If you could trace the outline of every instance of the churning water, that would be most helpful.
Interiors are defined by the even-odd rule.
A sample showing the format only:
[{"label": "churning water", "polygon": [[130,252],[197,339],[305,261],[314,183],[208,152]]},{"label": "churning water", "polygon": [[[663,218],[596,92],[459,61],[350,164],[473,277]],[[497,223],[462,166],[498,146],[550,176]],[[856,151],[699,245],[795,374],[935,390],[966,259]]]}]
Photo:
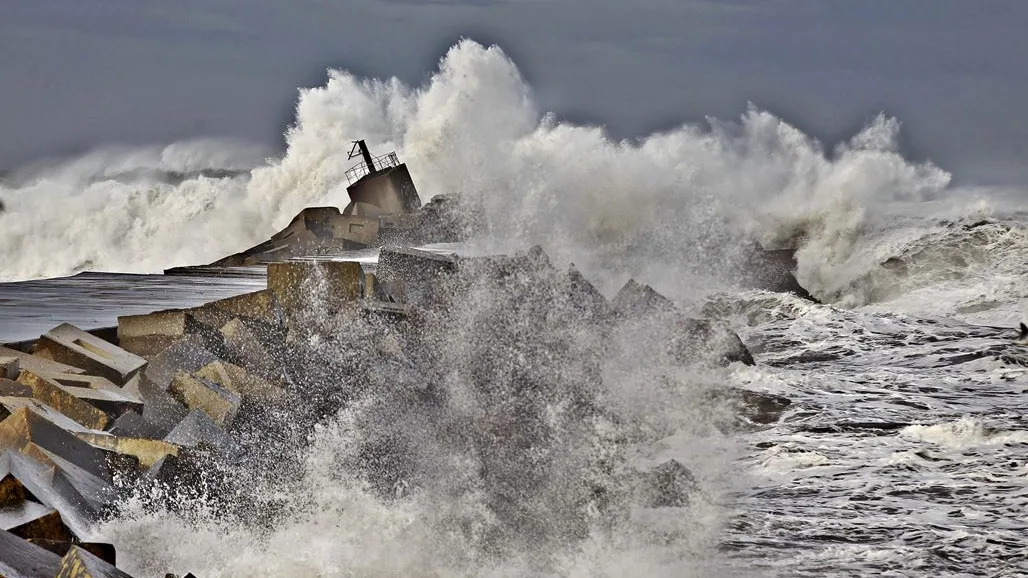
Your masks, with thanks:
[{"label": "churning water", "polygon": [[[289,430],[237,466],[268,470],[233,477],[254,508],[207,499],[202,486],[183,498],[184,510],[161,508],[156,496],[142,495],[98,533],[118,545],[120,562],[137,576],[190,571],[200,576],[631,576],[1028,575],[1028,434],[1024,354],[1011,342],[1028,296],[1024,263],[1028,242],[1020,192],[951,187],[949,173],[929,163],[911,163],[897,151],[898,121],[880,116],[848,141],[829,149],[770,113],[752,107],[736,120],[687,125],[634,142],[612,142],[601,128],[569,125],[537,111],[530,90],[503,51],[462,40],[420,88],[331,70],[325,86],[302,91],[284,157],[263,160],[261,150],[232,142],[196,141],[150,150],[104,150],[75,160],[13,171],[0,185],[0,247],[5,281],[95,270],[143,273],[216,259],[264,240],[306,205],[345,205],[348,142],[358,137],[407,161],[424,199],[439,193],[457,193],[481,202],[486,234],[471,243],[496,249],[541,244],[561,270],[572,262],[610,298],[629,276],[651,285],[687,310],[727,318],[752,350],[757,366],[675,365],[660,355],[649,327],[627,329],[601,347],[590,324],[544,311],[547,299],[509,301],[483,292],[427,326],[415,342],[363,339],[381,328],[321,322],[302,353],[325,367],[304,385],[311,396],[346,390],[346,404],[309,430]],[[735,288],[731,271],[743,238],[798,247],[799,281],[826,304]],[[687,506],[645,509],[620,490],[614,471],[650,468],[673,456],[697,479]],[[725,412],[706,395],[731,386],[783,394],[794,401],[780,423],[769,426],[727,427]],[[359,468],[368,447],[402,448],[404,468],[386,491]],[[519,416],[540,428],[526,433],[513,424]],[[425,406],[422,390],[446,394]]]}]

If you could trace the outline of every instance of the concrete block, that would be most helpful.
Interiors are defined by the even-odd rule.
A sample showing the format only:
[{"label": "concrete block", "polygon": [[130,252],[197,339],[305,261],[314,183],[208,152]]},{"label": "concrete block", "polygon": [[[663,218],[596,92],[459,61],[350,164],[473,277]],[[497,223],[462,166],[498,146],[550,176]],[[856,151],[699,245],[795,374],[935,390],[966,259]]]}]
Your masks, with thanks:
[{"label": "concrete block", "polygon": [[26,492],[23,485],[10,473],[5,471],[3,476],[0,480],[0,510],[14,507],[24,502],[27,498]]},{"label": "concrete block", "polygon": [[380,250],[378,264],[375,271],[376,281],[383,291],[398,302],[418,306],[430,306],[444,301],[445,284],[440,282],[441,278],[457,271],[457,257],[409,248],[385,247]]},{"label": "concrete block", "polygon": [[240,319],[233,319],[220,329],[223,339],[226,356],[236,361],[250,371],[270,380],[276,383],[280,383],[282,379],[282,367],[278,356],[271,352],[260,337],[258,333]]},{"label": "concrete block", "polygon": [[184,448],[210,447],[225,455],[233,451],[235,444],[229,435],[205,413],[200,411],[192,411],[163,440]]},{"label": "concrete block", "polygon": [[[61,480],[55,467],[46,465],[33,458],[10,450],[0,451],[0,490],[4,491],[9,504],[13,500],[32,500],[57,510],[61,515],[62,521],[73,534],[79,537],[88,535],[91,524],[99,519],[97,511],[72,487]],[[4,503],[0,498],[0,504]]]},{"label": "concrete block", "polygon": [[9,532],[0,531],[0,575],[4,578],[53,578],[58,574],[61,563],[60,557],[38,546],[32,544]]},{"label": "concrete block", "polygon": [[128,411],[116,419],[108,429],[108,433],[114,436],[149,439],[159,439],[166,435],[167,431],[145,420],[142,415],[142,412]]},{"label": "concrete block", "polygon": [[45,371],[76,374],[85,374],[86,370],[54,361],[54,360],[30,354],[6,347],[0,346],[0,356],[17,358],[19,363],[19,369],[27,369],[33,371]]},{"label": "concrete block", "polygon": [[311,260],[269,263],[267,271],[267,280],[268,290],[282,306],[285,314],[309,307],[316,301],[330,311],[340,310],[363,296],[362,284],[363,276],[361,265],[355,262],[327,261],[315,261]]},{"label": "concrete block", "polygon": [[55,574],[56,578],[130,578],[132,577],[79,546],[74,544],[60,561],[58,570]]},{"label": "concrete block", "polygon": [[179,371],[193,372],[206,365],[218,359],[205,345],[204,341],[200,336],[192,335],[177,342],[163,351],[152,359],[143,372],[143,376],[152,384],[162,390],[166,390],[175,374]]},{"label": "concrete block", "polygon": [[87,388],[100,390],[121,391],[124,386],[119,386],[107,379],[99,376],[84,374],[71,374],[58,372],[42,371],[33,371],[33,373],[51,380],[62,386],[81,388]]},{"label": "concrete block", "polygon": [[[265,289],[254,292],[211,302],[197,309],[214,309],[224,312],[232,317],[241,317],[259,320],[271,324],[278,324],[278,305],[274,296],[269,290]],[[223,325],[223,322],[217,326]]]},{"label": "concrete block", "polygon": [[80,367],[90,373],[104,377],[118,384],[123,384],[137,372],[147,365],[146,359],[131,353],[69,324],[62,324],[43,335],[36,344],[34,354],[60,362]]},{"label": "concrete block", "polygon": [[16,379],[20,370],[19,365],[19,359],[14,356],[8,356],[0,355],[0,379],[4,378],[13,380]]},{"label": "concrete block", "polygon": [[68,393],[94,406],[107,414],[114,420],[126,411],[142,411],[142,400],[138,393],[133,393],[115,385],[107,379],[97,376],[39,372],[38,375],[55,383]]},{"label": "concrete block", "polygon": [[105,428],[110,420],[107,414],[99,409],[66,391],[56,382],[46,378],[29,370],[22,370],[18,378],[18,382],[31,388],[33,393],[33,398],[53,408],[80,424],[90,429],[101,430]]},{"label": "concrete block", "polygon": [[49,406],[40,402],[32,397],[0,397],[0,408],[2,408],[3,419],[21,409],[27,408],[63,429],[70,432],[89,431],[93,431]]},{"label": "concrete block", "polygon": [[34,501],[26,500],[18,504],[0,509],[0,529],[11,533],[24,539],[41,539],[59,541],[70,541],[75,537],[64,524],[57,510]]},{"label": "concrete block", "polygon": [[[103,452],[76,438],[74,434],[67,431],[28,407],[24,407],[14,412],[0,423],[0,450],[9,449],[24,453],[51,465],[57,464],[52,458],[56,457],[101,478],[109,479],[109,472]],[[43,449],[42,453],[36,449]]]},{"label": "concrete block", "polygon": [[32,389],[28,386],[9,379],[4,379],[0,378],[0,397],[32,397]]},{"label": "concrete block", "polygon": [[168,392],[190,410],[196,410],[203,411],[222,427],[229,425],[238,411],[241,400],[239,395],[211,381],[202,379],[183,371],[179,371],[173,379]]},{"label": "concrete block", "polygon": [[67,496],[75,497],[82,508],[90,513],[95,521],[106,512],[110,511],[116,500],[118,493],[110,483],[112,478],[107,462],[109,458],[106,452],[89,447],[104,456],[103,471],[88,470],[49,449],[33,444],[23,453],[41,463],[52,466],[54,471],[51,483],[52,487]]},{"label": "concrete block", "polygon": [[126,395],[118,391],[99,389],[70,387],[64,386],[63,390],[77,398],[89,404],[108,415],[109,419],[113,420],[128,411],[142,412],[144,404],[140,398]]},{"label": "concrete block", "polygon": [[92,542],[77,542],[36,539],[28,539],[27,541],[59,556],[63,556],[67,554],[72,547],[76,546],[90,553],[111,565],[116,565],[116,550],[113,544]]},{"label": "concrete block", "polygon": [[258,402],[268,402],[282,399],[285,393],[282,388],[272,384],[265,380],[253,375],[242,367],[225,361],[215,361],[201,368],[193,373],[197,377],[212,382],[239,395],[244,399],[252,399]]},{"label": "concrete block", "polygon": [[132,457],[136,459],[140,467],[149,468],[168,455],[177,456],[179,448],[173,444],[159,440],[116,436],[103,433],[92,433],[82,432],[75,434],[79,439],[86,442],[94,447],[118,454]]},{"label": "concrete block", "polygon": [[144,403],[143,419],[155,430],[161,433],[157,437],[162,437],[175,428],[181,420],[188,415],[189,410],[175,399],[172,395],[163,389],[155,385],[148,379],[142,379],[139,383],[139,391]]},{"label": "concrete block", "polygon": [[187,310],[168,310],[140,315],[119,316],[117,332],[119,346],[127,351],[148,359],[153,357],[177,341],[193,332],[196,321],[188,314]]}]

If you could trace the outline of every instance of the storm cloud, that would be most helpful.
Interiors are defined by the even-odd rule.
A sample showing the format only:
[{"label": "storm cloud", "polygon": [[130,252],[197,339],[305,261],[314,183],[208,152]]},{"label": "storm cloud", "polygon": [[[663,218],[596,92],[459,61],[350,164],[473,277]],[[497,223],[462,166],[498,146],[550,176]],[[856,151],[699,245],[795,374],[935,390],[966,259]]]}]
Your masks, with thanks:
[{"label": "storm cloud", "polygon": [[631,138],[709,117],[736,118],[752,101],[831,145],[883,111],[902,120],[905,152],[914,159],[929,158],[953,172],[958,180],[986,183],[1024,183],[1028,178],[1028,116],[1022,112],[1027,91],[1028,5],[1018,1],[902,0],[853,2],[782,0],[708,2],[681,0],[516,0],[350,1],[186,0],[172,4],[135,0],[50,0],[44,3],[7,0],[0,5],[0,167],[8,168],[44,157],[71,154],[101,145],[166,143],[196,137],[241,137],[280,151],[283,131],[291,121],[298,87],[321,85],[330,66],[373,77],[396,77],[413,86],[423,82],[448,47],[462,37],[500,46],[517,62],[542,108],[570,121],[604,125],[614,138]]}]

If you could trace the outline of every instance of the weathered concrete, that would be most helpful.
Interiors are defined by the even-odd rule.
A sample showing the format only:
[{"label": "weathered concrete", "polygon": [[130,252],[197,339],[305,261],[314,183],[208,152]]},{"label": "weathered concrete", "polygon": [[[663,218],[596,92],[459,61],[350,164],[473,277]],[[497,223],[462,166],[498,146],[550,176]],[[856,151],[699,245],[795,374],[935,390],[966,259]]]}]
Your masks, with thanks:
[{"label": "weathered concrete", "polygon": [[38,539],[60,541],[70,541],[75,537],[64,524],[57,510],[34,501],[24,499],[21,503],[8,506],[0,509],[0,530],[7,531],[24,539]]},{"label": "weathered concrete", "polygon": [[190,410],[199,410],[205,413],[220,426],[224,427],[230,424],[238,411],[241,400],[240,396],[214,382],[196,377],[184,371],[179,371],[173,379],[168,392]]},{"label": "weathered concrete", "polygon": [[131,578],[130,576],[81,547],[76,545],[71,547],[66,555],[60,559],[58,570],[55,574],[56,578]]},{"label": "weathered concrete", "polygon": [[280,387],[273,385],[267,381],[250,373],[242,367],[225,361],[215,361],[201,368],[193,374],[197,377],[215,383],[228,390],[233,392],[246,399],[251,399],[260,403],[272,402],[283,398],[285,391]]},{"label": "weathered concrete", "polygon": [[334,311],[354,302],[362,296],[363,272],[360,264],[355,262],[335,261],[291,261],[280,263],[269,263],[267,271],[267,279],[268,289],[282,306],[286,314],[313,306],[322,307],[329,311]]},{"label": "weathered concrete", "polygon": [[19,369],[27,369],[33,371],[55,372],[77,374],[86,374],[86,370],[66,364],[56,362],[52,360],[2,346],[0,346],[0,355],[7,357],[14,357],[18,359],[19,365]]},{"label": "weathered concrete", "polygon": [[142,374],[150,383],[163,390],[167,389],[176,373],[180,370],[192,372],[218,359],[212,352],[205,347],[205,342],[201,337],[193,335],[177,342],[163,351],[152,359]]},{"label": "weathered concrete", "polygon": [[208,447],[212,448],[223,454],[228,454],[234,449],[234,443],[230,436],[216,423],[205,412],[194,410],[185,418],[163,440],[184,448]]},{"label": "weathered concrete", "polygon": [[0,379],[4,378],[13,380],[16,379],[19,372],[19,360],[17,357],[0,355]]},{"label": "weathered concrete", "polygon": [[9,449],[22,452],[37,459],[50,457],[34,450],[40,448],[102,478],[107,478],[109,473],[103,452],[86,444],[70,433],[26,406],[14,412],[0,423],[0,450]]},{"label": "weathered concrete", "polygon": [[97,448],[123,455],[130,456],[136,459],[140,467],[149,468],[166,456],[177,456],[179,452],[179,446],[160,440],[127,437],[98,433],[89,433],[81,432],[75,434],[80,440],[84,441]]},{"label": "weathered concrete", "polygon": [[0,451],[0,476],[6,497],[0,504],[30,499],[57,510],[61,515],[63,522],[75,536],[85,536],[89,530],[89,526],[96,518],[96,511],[73,487],[61,481],[53,467],[44,464],[33,458],[12,450]]},{"label": "weathered concrete", "polygon": [[171,345],[194,331],[195,320],[188,314],[187,310],[169,310],[140,315],[119,316],[117,332],[119,346],[127,351],[147,359],[152,358]]},{"label": "weathered concrete", "polygon": [[222,311],[234,317],[241,317],[257,319],[267,323],[273,323],[277,321],[279,307],[272,293],[266,289],[258,291],[211,302],[205,305],[190,310],[197,317],[197,310],[212,309]]},{"label": "weathered concrete", "polygon": [[62,429],[73,433],[83,431],[95,431],[76,422],[64,414],[47,405],[42,403],[31,397],[0,397],[0,406],[4,411],[0,412],[4,416],[3,419],[23,408],[27,408],[33,411]]},{"label": "weathered concrete", "polygon": [[[32,397],[32,389],[28,386],[9,379],[0,379],[0,397]],[[0,419],[7,416],[0,414],[0,415]]]},{"label": "weathered concrete", "polygon": [[63,324],[47,332],[39,339],[33,354],[62,363],[70,364],[86,370],[90,373],[104,377],[118,384],[122,384],[145,366],[147,362],[144,358],[135,355],[69,324]]},{"label": "weathered concrete", "polygon": [[56,384],[64,391],[86,402],[107,414],[111,419],[115,419],[126,411],[132,410],[141,412],[143,403],[138,393],[115,385],[107,379],[97,376],[68,374],[45,372],[34,372],[39,376]]},{"label": "weathered concrete", "polygon": [[97,430],[103,430],[111,420],[106,413],[85,401],[68,392],[57,382],[46,378],[29,370],[22,370],[18,378],[18,382],[31,388],[34,398],[60,412],[85,427]]},{"label": "weathered concrete", "polygon": [[121,437],[149,439],[160,439],[170,431],[152,423],[144,419],[141,413],[133,411],[128,411],[117,418],[109,428],[108,432],[113,435]]},{"label": "weathered concrete", "polygon": [[[234,319],[224,325],[220,330],[223,340],[226,358],[237,362],[259,376],[277,384],[282,382],[283,376],[281,356],[268,349],[265,344],[275,342],[274,338],[261,339],[260,331],[270,332],[267,328],[255,328],[239,319]],[[282,333],[279,341],[284,340],[286,334]]]},{"label": "weathered concrete", "polygon": [[108,563],[112,565],[116,565],[116,549],[112,544],[91,542],[81,542],[29,539],[28,541],[33,544],[62,557],[67,554],[72,547],[75,546],[87,551]]},{"label": "weathered concrete", "polygon": [[4,578],[53,578],[58,574],[61,563],[61,558],[46,550],[30,543],[15,535],[5,531],[0,531],[0,575]]},{"label": "weathered concrete", "polygon": [[189,410],[163,388],[157,386],[148,379],[142,379],[139,383],[139,391],[144,403],[143,419],[150,425],[151,431],[156,430],[162,437],[175,428],[181,420],[188,415]]}]

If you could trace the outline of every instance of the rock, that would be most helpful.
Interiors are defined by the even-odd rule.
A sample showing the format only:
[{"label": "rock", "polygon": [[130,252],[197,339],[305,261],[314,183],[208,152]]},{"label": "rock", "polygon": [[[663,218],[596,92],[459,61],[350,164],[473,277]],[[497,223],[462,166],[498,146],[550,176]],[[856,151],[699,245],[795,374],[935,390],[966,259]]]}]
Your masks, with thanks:
[{"label": "rock", "polygon": [[0,576],[7,578],[54,578],[58,574],[62,558],[38,546],[32,544],[6,531],[0,531]]},{"label": "rock", "polygon": [[86,374],[85,370],[80,368],[56,362],[52,360],[5,347],[0,346],[0,356],[9,357],[14,357],[18,359],[19,369],[27,369],[33,371],[80,374]]},{"label": "rock", "polygon": [[668,343],[668,351],[678,362],[689,363],[704,359],[713,359],[714,363],[722,364],[740,362],[746,365],[755,365],[755,361],[748,349],[736,333],[725,324],[709,320],[694,319],[682,317],[677,323],[677,332],[673,334]]},{"label": "rock", "polygon": [[111,420],[108,415],[96,407],[64,390],[60,384],[28,370],[22,370],[19,376],[18,382],[31,388],[33,398],[53,408],[85,427],[96,430],[103,430]]},{"label": "rock", "polygon": [[276,263],[269,263],[267,271],[268,290],[281,305],[286,315],[291,315],[295,312],[313,307],[322,308],[329,312],[335,311],[353,303],[363,295],[363,271],[360,263],[343,261],[322,261],[307,260]]},{"label": "rock", "polygon": [[585,320],[596,323],[601,322],[608,317],[612,309],[611,305],[603,294],[572,265],[568,270],[563,288],[563,292],[570,306],[583,315]]},{"label": "rock", "polygon": [[784,293],[791,293],[805,299],[819,303],[797,280],[794,273],[797,267],[794,248],[767,250],[755,243],[747,254],[742,266],[742,270],[739,276],[744,285],[768,291]]},{"label": "rock", "polygon": [[764,425],[778,422],[782,415],[791,405],[791,400],[782,396],[734,388],[727,388],[713,392],[712,397],[715,402],[726,403],[732,407],[736,415],[751,423]]},{"label": "rock", "polygon": [[385,247],[380,250],[378,263],[375,273],[378,285],[394,301],[415,306],[432,306],[445,302],[445,283],[441,282],[443,277],[457,271],[457,259],[453,256],[415,249],[398,247]]},{"label": "rock", "polygon": [[639,324],[640,320],[648,320],[645,328],[655,330],[660,326],[655,324],[659,319],[671,325],[666,346],[668,354],[680,363],[693,363],[709,358],[719,365],[738,361],[748,365],[755,365],[753,357],[737,334],[725,324],[710,320],[689,318],[679,312],[673,302],[648,286],[630,279],[620,291],[611,303],[617,322]]},{"label": "rock", "polygon": [[122,349],[70,324],[62,324],[43,335],[37,343],[33,354],[45,358],[79,367],[89,372],[106,378],[118,384],[123,384],[137,372],[146,366],[147,360]]},{"label": "rock", "polygon": [[647,285],[637,283],[634,279],[629,279],[611,302],[611,307],[617,316],[624,318],[636,318],[658,314],[669,314],[676,313],[677,309],[672,301],[668,299]]},{"label": "rock", "polygon": [[59,567],[55,578],[131,578],[130,576],[81,547],[77,545],[73,545],[65,556],[60,559]]},{"label": "rock", "polygon": [[239,395],[211,381],[199,378],[184,371],[179,371],[173,379],[168,392],[190,410],[198,410],[204,412],[218,425],[224,427],[230,424],[238,411],[241,400]]},{"label": "rock", "polygon": [[676,460],[672,459],[660,464],[651,470],[640,474],[637,489],[642,505],[649,508],[672,507],[683,507],[688,505],[690,501],[690,496],[698,490],[698,485],[692,473],[682,464]]}]

